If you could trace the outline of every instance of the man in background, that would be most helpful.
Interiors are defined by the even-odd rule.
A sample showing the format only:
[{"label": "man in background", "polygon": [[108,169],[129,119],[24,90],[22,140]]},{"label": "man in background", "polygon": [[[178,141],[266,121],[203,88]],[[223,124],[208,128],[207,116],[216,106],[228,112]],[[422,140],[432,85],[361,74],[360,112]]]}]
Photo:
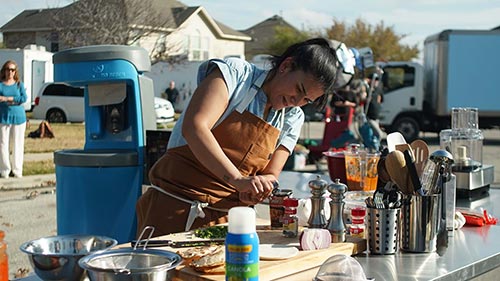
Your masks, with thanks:
[{"label": "man in background", "polygon": [[165,91],[163,97],[169,100],[175,108],[179,96],[179,92],[175,86],[175,81],[171,80],[173,81],[170,81],[169,86]]}]

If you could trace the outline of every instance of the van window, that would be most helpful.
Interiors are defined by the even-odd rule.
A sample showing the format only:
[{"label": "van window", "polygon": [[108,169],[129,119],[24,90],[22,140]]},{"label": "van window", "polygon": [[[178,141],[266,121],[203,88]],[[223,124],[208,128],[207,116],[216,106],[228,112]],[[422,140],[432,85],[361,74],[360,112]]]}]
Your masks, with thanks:
[{"label": "van window", "polygon": [[43,95],[52,96],[59,96],[78,97],[82,97],[84,96],[84,92],[83,88],[69,86],[64,84],[49,84],[45,89],[43,93]]}]

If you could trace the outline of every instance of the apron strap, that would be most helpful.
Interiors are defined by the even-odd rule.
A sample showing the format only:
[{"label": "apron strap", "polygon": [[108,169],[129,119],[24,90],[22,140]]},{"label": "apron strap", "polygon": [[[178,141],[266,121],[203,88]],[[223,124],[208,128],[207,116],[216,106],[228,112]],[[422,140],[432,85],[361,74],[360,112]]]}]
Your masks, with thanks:
[{"label": "apron strap", "polygon": [[257,93],[260,88],[261,88],[263,83],[267,77],[268,71],[263,71],[257,79],[253,84],[247,95],[246,95],[242,101],[236,108],[236,110],[240,113],[242,113],[246,109]]},{"label": "apron strap", "polygon": [[[246,109],[253,99],[257,93],[260,88],[262,87],[263,83],[267,77],[268,71],[263,71],[259,76],[252,86],[248,93],[244,98],[240,104],[236,107],[236,112],[237,110],[240,114],[241,113],[246,110]],[[278,127],[279,130],[282,130],[285,120],[285,108],[281,109],[281,114],[277,114],[281,116],[281,123]]]},{"label": "apron strap", "polygon": [[189,231],[194,221],[197,217],[204,218],[205,214],[202,208],[207,208],[213,210],[221,212],[228,212],[228,209],[222,209],[211,207],[208,203],[195,200],[194,201],[186,199],[166,191],[159,187],[151,184],[148,188],[152,188],[166,195],[186,203],[191,205],[187,221],[186,220],[185,231]]}]

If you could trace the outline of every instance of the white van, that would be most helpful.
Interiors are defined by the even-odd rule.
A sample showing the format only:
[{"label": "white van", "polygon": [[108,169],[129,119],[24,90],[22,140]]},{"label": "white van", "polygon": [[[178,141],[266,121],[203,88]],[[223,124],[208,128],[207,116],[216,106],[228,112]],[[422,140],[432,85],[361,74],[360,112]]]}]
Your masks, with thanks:
[{"label": "white van", "polygon": [[84,88],[73,87],[63,83],[45,83],[40,90],[39,94],[35,99],[35,105],[33,111],[33,118],[35,119],[46,120],[51,123],[82,122],[84,121]]},{"label": "white van", "polygon": [[[70,86],[64,83],[59,83],[53,82],[51,83],[45,83],[42,87],[39,94],[35,100],[35,106],[33,110],[33,118],[35,119],[46,120],[51,123],[84,122],[84,88]],[[173,106],[169,101],[155,96],[154,101],[154,105],[157,123],[173,122],[175,113]]]}]

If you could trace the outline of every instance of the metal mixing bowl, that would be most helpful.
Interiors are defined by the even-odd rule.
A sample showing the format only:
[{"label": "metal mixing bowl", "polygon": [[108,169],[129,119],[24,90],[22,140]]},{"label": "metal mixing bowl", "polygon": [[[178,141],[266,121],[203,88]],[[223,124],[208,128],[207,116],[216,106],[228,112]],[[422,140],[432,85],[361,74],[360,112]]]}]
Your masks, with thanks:
[{"label": "metal mixing bowl", "polygon": [[114,239],[105,236],[87,235],[61,235],[42,238],[23,243],[20,247],[20,250],[28,254],[30,262],[37,276],[43,280],[78,280],[82,279],[85,271],[78,264],[78,260],[85,256],[95,252],[107,249],[117,245],[118,242]]},{"label": "metal mixing bowl", "polygon": [[112,281],[116,280],[125,281],[157,281],[161,281],[170,280],[169,271],[175,268],[182,262],[182,258],[177,254],[169,251],[152,249],[141,249],[124,248],[120,249],[98,252],[82,258],[79,262],[80,267],[85,268],[91,281],[101,280]]}]

